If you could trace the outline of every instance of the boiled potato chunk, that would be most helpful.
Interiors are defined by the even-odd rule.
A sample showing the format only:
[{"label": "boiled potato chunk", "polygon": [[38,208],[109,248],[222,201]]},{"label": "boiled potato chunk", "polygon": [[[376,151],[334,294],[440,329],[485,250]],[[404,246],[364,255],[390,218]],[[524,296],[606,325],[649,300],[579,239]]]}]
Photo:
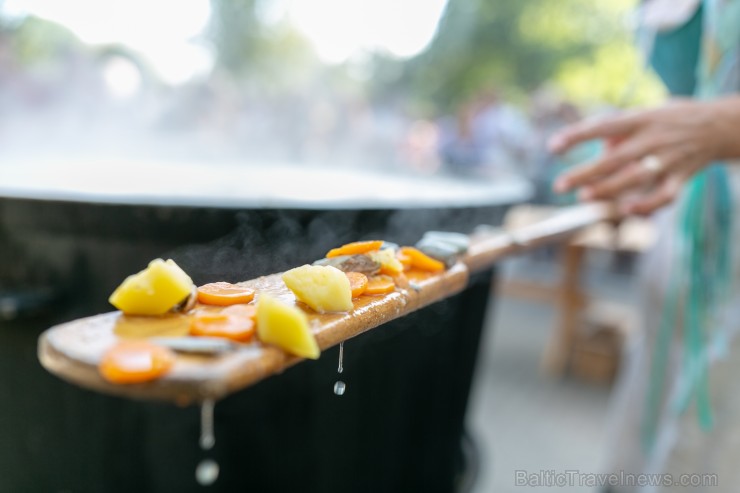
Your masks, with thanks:
[{"label": "boiled potato chunk", "polygon": [[172,260],[155,259],[151,261],[147,268],[125,279],[109,298],[109,302],[126,314],[133,315],[161,315],[167,312],[180,303],[191,293],[194,287],[193,283],[189,276]]},{"label": "boiled potato chunk", "polygon": [[297,356],[313,359],[318,359],[320,352],[318,345],[309,327],[308,319],[305,313],[296,307],[285,304],[268,295],[262,294],[259,298],[257,308],[257,333],[260,340],[266,343],[273,344]]},{"label": "boiled potato chunk", "polygon": [[353,308],[351,289],[349,281],[345,273],[334,267],[330,266],[306,265],[287,271],[282,275],[282,279],[290,290],[295,294],[296,298],[319,313],[349,311]]},{"label": "boiled potato chunk", "polygon": [[400,274],[404,271],[403,265],[396,256],[396,253],[394,249],[388,248],[389,249],[380,250],[375,252],[371,252],[368,254],[371,258],[373,260],[381,265],[381,273],[393,276]]}]

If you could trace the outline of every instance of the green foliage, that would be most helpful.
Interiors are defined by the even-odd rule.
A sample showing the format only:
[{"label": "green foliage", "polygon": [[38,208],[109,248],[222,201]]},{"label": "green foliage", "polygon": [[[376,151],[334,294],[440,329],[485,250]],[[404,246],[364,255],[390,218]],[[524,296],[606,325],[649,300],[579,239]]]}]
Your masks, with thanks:
[{"label": "green foliage", "polygon": [[576,59],[564,61],[553,77],[567,98],[585,105],[593,106],[607,103],[618,106],[646,106],[666,98],[666,91],[653,72],[643,68],[643,62],[632,44],[614,42],[599,47],[586,59]]},{"label": "green foliage", "polygon": [[[515,98],[546,84],[556,83],[573,100],[583,103],[623,104],[627,102],[649,102],[660,97],[659,85],[654,78],[634,78],[639,69],[639,60],[625,22],[634,6],[634,0],[496,0],[450,0],[435,37],[427,51],[407,64],[402,79],[412,88],[411,95],[442,111],[448,111],[480,92],[493,89]],[[630,78],[638,82],[632,93],[625,90],[630,85]]]},{"label": "green foliage", "polygon": [[70,31],[56,23],[44,20],[34,16],[30,16],[17,23],[5,23],[2,30],[11,41],[11,47],[18,61],[23,64],[31,64],[56,59],[62,52],[80,49],[81,43]]},{"label": "green foliage", "polygon": [[369,54],[359,62],[355,60],[341,66],[321,67],[308,42],[286,21],[268,22],[259,14],[272,0],[212,0],[212,20],[208,36],[215,49],[218,69],[240,80],[248,81],[258,90],[271,94],[286,90],[291,91],[317,84],[337,90],[365,91],[373,100],[401,104],[415,114],[433,114],[452,111],[462,103],[483,92],[494,90],[512,100],[522,100],[542,85],[555,85],[570,99],[578,103],[623,105],[648,103],[662,98],[662,92],[654,77],[644,76],[627,21],[636,0],[449,0],[435,37],[425,52],[410,60],[397,59],[382,53]]},{"label": "green foliage", "polygon": [[309,82],[319,64],[308,42],[286,21],[270,24],[261,19],[259,13],[264,0],[211,0],[212,14],[208,37],[214,48],[216,56],[216,68],[237,79],[248,80],[257,85],[263,90],[271,91],[288,90]]},{"label": "green foliage", "polygon": [[208,36],[215,49],[217,65],[229,72],[236,74],[241,74],[247,71],[260,54],[262,50],[263,27],[255,14],[256,0],[212,0],[211,5],[212,13]]}]

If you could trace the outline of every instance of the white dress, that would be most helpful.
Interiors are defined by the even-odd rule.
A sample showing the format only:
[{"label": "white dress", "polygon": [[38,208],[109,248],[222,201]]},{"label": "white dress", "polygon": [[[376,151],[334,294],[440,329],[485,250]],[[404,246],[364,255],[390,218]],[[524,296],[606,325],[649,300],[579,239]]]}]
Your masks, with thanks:
[{"label": "white dress", "polygon": [[[704,327],[705,346],[703,354],[707,362],[710,406],[715,421],[709,430],[701,428],[695,404],[678,413],[674,402],[687,385],[686,356],[681,320],[677,320],[668,348],[666,370],[652,447],[645,447],[644,425],[658,334],[664,315],[664,300],[675,280],[671,275],[682,260],[679,253],[681,237],[679,226],[680,202],[656,214],[654,219],[660,233],[658,243],[643,258],[641,273],[641,327],[628,343],[624,364],[614,391],[605,472],[619,475],[622,483],[607,490],[618,492],[706,491],[711,493],[740,491],[740,333],[740,274],[737,270],[740,247],[740,212],[735,211],[730,238],[734,269],[728,302],[720,306],[709,327]],[[703,0],[702,59],[700,63],[698,95],[706,97],[740,90],[740,0]],[[727,167],[732,195],[740,198],[740,162]]]}]

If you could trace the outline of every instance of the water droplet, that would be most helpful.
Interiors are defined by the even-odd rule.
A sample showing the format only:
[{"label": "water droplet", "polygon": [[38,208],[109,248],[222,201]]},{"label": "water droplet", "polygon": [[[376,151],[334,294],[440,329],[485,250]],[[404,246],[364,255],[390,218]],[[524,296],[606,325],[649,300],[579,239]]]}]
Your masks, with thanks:
[{"label": "water droplet", "polygon": [[337,372],[341,374],[343,372],[343,368],[344,344],[343,342],[340,343],[339,352],[339,360]]},{"label": "water droplet", "polygon": [[195,472],[196,481],[203,486],[208,486],[214,484],[218,478],[219,474],[219,467],[218,463],[211,459],[203,459],[198,465]]},{"label": "water droplet", "polygon": [[341,396],[345,393],[346,385],[343,381],[337,381],[334,386],[334,393],[339,396]]},{"label": "water droplet", "polygon": [[215,403],[211,398],[203,401],[201,408],[201,433],[199,443],[202,450],[210,450],[215,445],[214,424],[214,417],[213,419]]}]

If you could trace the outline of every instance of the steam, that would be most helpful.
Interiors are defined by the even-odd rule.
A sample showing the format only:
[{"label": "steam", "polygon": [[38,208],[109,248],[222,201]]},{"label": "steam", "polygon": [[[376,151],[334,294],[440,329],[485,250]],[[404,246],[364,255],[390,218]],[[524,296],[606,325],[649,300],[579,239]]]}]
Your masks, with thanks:
[{"label": "steam", "polygon": [[429,230],[441,230],[468,233],[478,224],[499,222],[503,212],[501,207],[484,208],[416,209],[398,210],[259,210],[234,212],[234,229],[224,236],[203,244],[187,245],[165,254],[174,259],[199,284],[219,281],[238,282],[282,271],[323,258],[328,250],[343,244],[358,240],[381,239],[404,245],[413,245]]},{"label": "steam", "polygon": [[[340,218],[333,212],[257,210],[235,213],[235,227],[229,234],[205,244],[184,246],[168,254],[190,274],[196,284],[219,281],[237,282],[282,271],[323,257],[328,250],[348,238],[348,226],[353,223],[357,213],[348,212]],[[332,227],[332,222],[338,225],[337,229]]]}]

